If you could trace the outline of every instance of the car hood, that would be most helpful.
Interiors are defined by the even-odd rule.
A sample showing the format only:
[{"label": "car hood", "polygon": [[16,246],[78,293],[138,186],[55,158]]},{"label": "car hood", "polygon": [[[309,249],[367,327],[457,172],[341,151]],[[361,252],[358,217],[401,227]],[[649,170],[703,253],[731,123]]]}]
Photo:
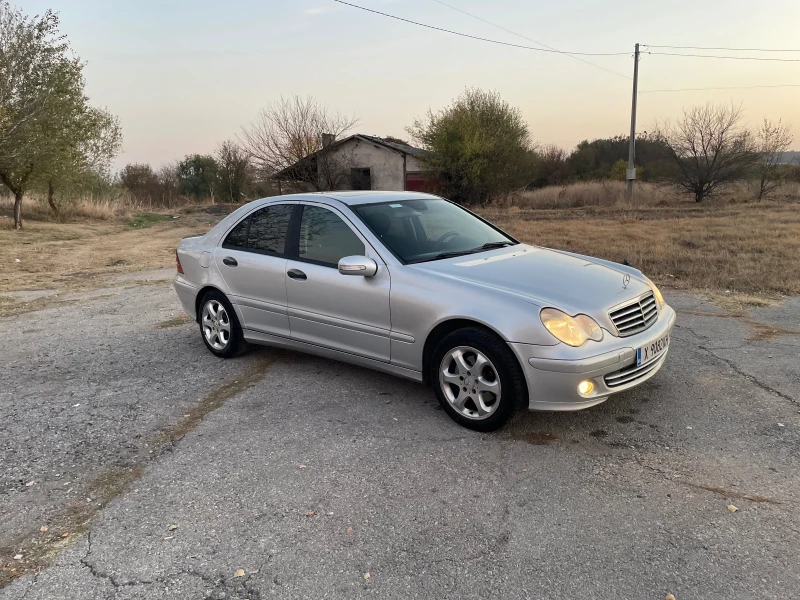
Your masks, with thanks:
[{"label": "car hood", "polygon": [[516,246],[487,252],[422,263],[417,266],[437,275],[519,296],[541,307],[554,307],[572,314],[585,313],[591,316],[604,316],[610,308],[638,297],[650,289],[643,276],[636,269],[602,260],[540,247],[521,244]]}]

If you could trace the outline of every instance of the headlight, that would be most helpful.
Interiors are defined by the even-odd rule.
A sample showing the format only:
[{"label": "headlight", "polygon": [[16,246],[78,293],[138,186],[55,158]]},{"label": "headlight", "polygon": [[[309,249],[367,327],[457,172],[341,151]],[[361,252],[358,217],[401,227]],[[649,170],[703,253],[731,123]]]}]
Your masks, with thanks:
[{"label": "headlight", "polygon": [[649,278],[645,277],[645,281],[646,280],[650,286],[654,294],[654,296],[658,304],[659,309],[663,308],[665,301],[660,291],[657,287]]},{"label": "headlight", "polygon": [[549,332],[560,341],[574,347],[580,347],[589,340],[599,341],[603,340],[603,332],[599,325],[589,316],[581,314],[574,317],[554,308],[546,308],[541,311],[540,316],[542,322]]}]

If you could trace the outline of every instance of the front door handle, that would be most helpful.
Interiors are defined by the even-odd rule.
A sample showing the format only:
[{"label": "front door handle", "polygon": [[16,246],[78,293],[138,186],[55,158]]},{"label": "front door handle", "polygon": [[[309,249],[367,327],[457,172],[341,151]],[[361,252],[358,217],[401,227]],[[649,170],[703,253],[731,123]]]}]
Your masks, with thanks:
[{"label": "front door handle", "polygon": [[307,280],[306,274],[302,271],[298,269],[291,269],[287,271],[288,277],[298,280]]},{"label": "front door handle", "polygon": [[228,266],[235,267],[239,264],[238,263],[235,258],[229,257],[225,257],[222,262],[226,265]]}]

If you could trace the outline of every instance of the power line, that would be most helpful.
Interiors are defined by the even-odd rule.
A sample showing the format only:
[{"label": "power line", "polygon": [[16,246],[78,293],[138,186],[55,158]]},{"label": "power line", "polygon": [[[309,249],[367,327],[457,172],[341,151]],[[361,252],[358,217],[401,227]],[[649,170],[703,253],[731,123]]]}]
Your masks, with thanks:
[{"label": "power line", "polygon": [[[494,23],[456,7],[446,3],[441,0],[433,0],[439,4],[470,17],[484,23],[526,40],[527,40],[551,50],[558,51],[557,49],[548,45]],[[570,53],[566,53],[569,57],[613,74],[630,80],[631,78],[625,75],[583,59]]]},{"label": "power line", "polygon": [[467,34],[422,23],[400,17],[340,0],[332,0],[335,2],[368,12],[418,26],[463,37],[504,46],[514,47],[520,49],[549,53],[567,55],[594,56],[626,56],[630,54],[629,52],[604,53],[578,52],[571,52],[520,45]]},{"label": "power line", "polygon": [[707,47],[685,46],[648,45],[649,48],[685,49],[704,50],[719,50],[732,51],[755,52],[800,52],[800,49],[776,49],[772,48],[768,49],[762,48],[742,48],[720,47]]},{"label": "power line", "polygon": [[694,54],[680,53],[654,52],[646,51],[647,54],[654,55],[675,56],[684,57],[707,58],[714,59],[739,60],[754,61],[768,61],[791,62],[800,62],[800,59],[779,58],[759,57],[729,56]]},{"label": "power line", "polygon": [[675,92],[692,91],[721,90],[744,89],[773,88],[796,87],[800,87],[800,84],[778,84],[776,85],[766,85],[744,86],[720,87],[687,88],[666,89],[644,90],[640,90],[639,93]]}]

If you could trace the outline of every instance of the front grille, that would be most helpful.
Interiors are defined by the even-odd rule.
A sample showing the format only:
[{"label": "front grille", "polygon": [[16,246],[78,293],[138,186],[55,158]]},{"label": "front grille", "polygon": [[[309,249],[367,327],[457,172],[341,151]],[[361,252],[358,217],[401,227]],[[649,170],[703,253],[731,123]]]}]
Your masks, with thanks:
[{"label": "front grille", "polygon": [[642,366],[636,366],[635,363],[618,371],[605,375],[604,378],[605,383],[608,388],[618,387],[628,383],[634,382],[644,377],[660,365],[663,361],[666,355],[666,350],[662,355]]},{"label": "front grille", "polygon": [[620,337],[626,337],[640,332],[645,330],[655,323],[658,317],[658,307],[652,291],[641,299],[614,310],[609,313],[609,317],[615,326]]}]

